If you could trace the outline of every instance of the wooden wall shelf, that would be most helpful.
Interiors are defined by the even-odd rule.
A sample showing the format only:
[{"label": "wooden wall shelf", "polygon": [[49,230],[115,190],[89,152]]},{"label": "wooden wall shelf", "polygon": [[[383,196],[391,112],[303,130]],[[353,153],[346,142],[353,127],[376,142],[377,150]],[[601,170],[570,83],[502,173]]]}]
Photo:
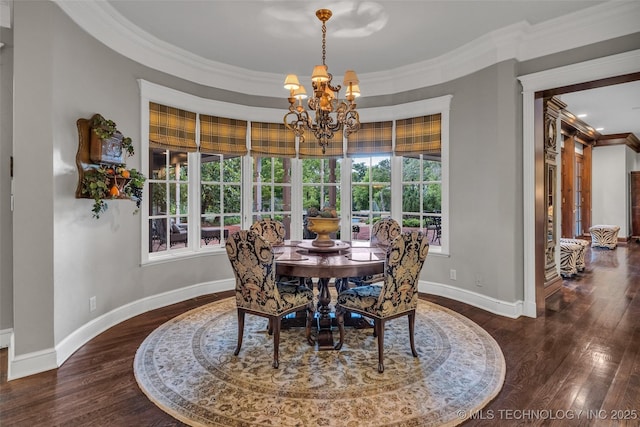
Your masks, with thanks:
[{"label": "wooden wall shelf", "polygon": [[[91,125],[96,117],[100,117],[99,113],[88,119],[81,118],[77,120],[77,126],[79,139],[79,143],[76,158],[76,163],[78,171],[78,180],[75,194],[76,198],[91,198],[87,193],[83,191],[83,181],[85,176],[93,172],[97,173],[97,169],[101,166],[101,163],[95,163],[92,159],[95,155],[96,150],[95,145],[95,139],[99,140],[95,134],[92,135],[92,130]],[[118,188],[121,192],[128,181],[130,179],[116,173],[114,164],[113,169],[113,177],[109,177],[108,188],[110,188],[115,184]],[[131,198],[123,193],[118,196],[112,196],[109,194],[105,193],[104,199],[129,199]],[[94,152],[92,157],[92,137],[94,138],[93,147]],[[120,134],[120,142],[122,137]],[[124,164],[123,160],[120,164]]]}]

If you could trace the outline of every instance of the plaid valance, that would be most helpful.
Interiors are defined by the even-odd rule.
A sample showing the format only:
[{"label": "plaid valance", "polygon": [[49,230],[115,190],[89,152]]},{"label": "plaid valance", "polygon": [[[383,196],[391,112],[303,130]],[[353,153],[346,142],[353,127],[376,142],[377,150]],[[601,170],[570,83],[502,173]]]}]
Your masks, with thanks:
[{"label": "plaid valance", "polygon": [[396,140],[395,155],[400,156],[409,156],[422,154],[433,155],[440,155],[441,149],[441,114],[434,114],[432,115],[400,120],[396,120]]},{"label": "plaid valance", "polygon": [[298,156],[300,158],[339,158],[343,157],[344,150],[343,149],[342,131],[339,131],[334,134],[333,138],[329,140],[323,155],[322,148],[311,130],[307,129],[304,135],[306,141],[299,143]]},{"label": "plaid valance", "polygon": [[295,134],[283,125],[285,124],[273,123],[251,122],[251,156],[276,157],[292,158],[296,157],[295,144]]},{"label": "plaid valance", "polygon": [[149,146],[152,148],[159,148],[172,150],[193,152],[197,150],[195,128],[196,130],[196,113],[191,112],[150,102],[149,105]]},{"label": "plaid valance", "polygon": [[200,114],[200,152],[210,154],[221,154],[227,157],[235,157],[247,154],[246,142],[247,126],[247,121],[234,119],[224,118]]},{"label": "plaid valance", "polygon": [[383,122],[361,123],[360,128],[356,133],[353,133],[348,136],[347,155],[353,157],[361,155],[368,156],[374,154],[387,154],[392,152],[392,121]]}]

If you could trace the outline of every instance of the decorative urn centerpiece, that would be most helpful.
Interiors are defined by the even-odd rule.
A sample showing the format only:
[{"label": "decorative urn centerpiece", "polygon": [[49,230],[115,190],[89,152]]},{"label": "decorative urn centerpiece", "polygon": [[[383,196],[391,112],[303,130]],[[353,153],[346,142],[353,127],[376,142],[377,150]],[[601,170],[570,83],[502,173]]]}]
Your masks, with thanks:
[{"label": "decorative urn centerpiece", "polygon": [[308,212],[308,221],[307,228],[318,235],[312,242],[311,245],[318,247],[331,247],[335,245],[335,241],[331,239],[330,234],[339,230],[340,226],[340,218],[338,218],[336,208],[328,207],[324,207],[321,212],[316,209],[310,209]]}]

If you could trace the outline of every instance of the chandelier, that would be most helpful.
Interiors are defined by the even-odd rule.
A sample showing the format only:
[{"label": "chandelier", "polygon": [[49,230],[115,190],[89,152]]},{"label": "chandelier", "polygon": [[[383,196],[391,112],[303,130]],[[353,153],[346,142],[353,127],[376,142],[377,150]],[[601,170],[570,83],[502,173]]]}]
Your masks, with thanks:
[{"label": "chandelier", "polygon": [[289,90],[289,110],[284,117],[284,125],[298,136],[301,145],[305,140],[305,130],[311,130],[321,146],[323,155],[329,142],[336,131],[343,131],[345,136],[358,131],[360,126],[359,115],[356,109],[355,98],[360,96],[359,81],[354,70],[346,70],[344,77],[343,84],[346,89],[345,100],[339,101],[339,92],[342,86],[332,86],[333,77],[325,63],[326,51],[326,23],[333,14],[329,9],[318,9],[315,14],[322,23],[322,65],[315,65],[311,78],[313,94],[307,102],[308,110],[315,112],[310,114],[302,104],[302,100],[308,98],[305,88],[300,84],[297,76],[293,74],[286,75],[284,88]]}]

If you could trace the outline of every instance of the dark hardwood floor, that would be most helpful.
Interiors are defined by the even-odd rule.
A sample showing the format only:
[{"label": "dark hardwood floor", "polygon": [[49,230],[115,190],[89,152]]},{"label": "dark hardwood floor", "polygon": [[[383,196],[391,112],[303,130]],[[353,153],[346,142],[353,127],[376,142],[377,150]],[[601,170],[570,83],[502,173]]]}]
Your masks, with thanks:
[{"label": "dark hardwood floor", "polygon": [[[545,317],[509,319],[454,301],[432,296],[426,298],[465,315],[486,329],[502,347],[507,366],[504,387],[496,398],[464,426],[497,425],[548,425],[561,426],[640,425],[640,283],[640,244],[631,242],[614,250],[588,249],[586,270],[573,279],[565,280],[561,291],[549,297]],[[59,369],[8,382],[6,378],[7,350],[0,351],[0,426],[174,426],[182,424],[160,410],[144,396],[137,386],[132,369],[133,359],[137,348],[147,335],[160,324],[187,310],[230,295],[226,293],[200,297],[146,313],[124,322],[99,335],[77,351]]]}]

